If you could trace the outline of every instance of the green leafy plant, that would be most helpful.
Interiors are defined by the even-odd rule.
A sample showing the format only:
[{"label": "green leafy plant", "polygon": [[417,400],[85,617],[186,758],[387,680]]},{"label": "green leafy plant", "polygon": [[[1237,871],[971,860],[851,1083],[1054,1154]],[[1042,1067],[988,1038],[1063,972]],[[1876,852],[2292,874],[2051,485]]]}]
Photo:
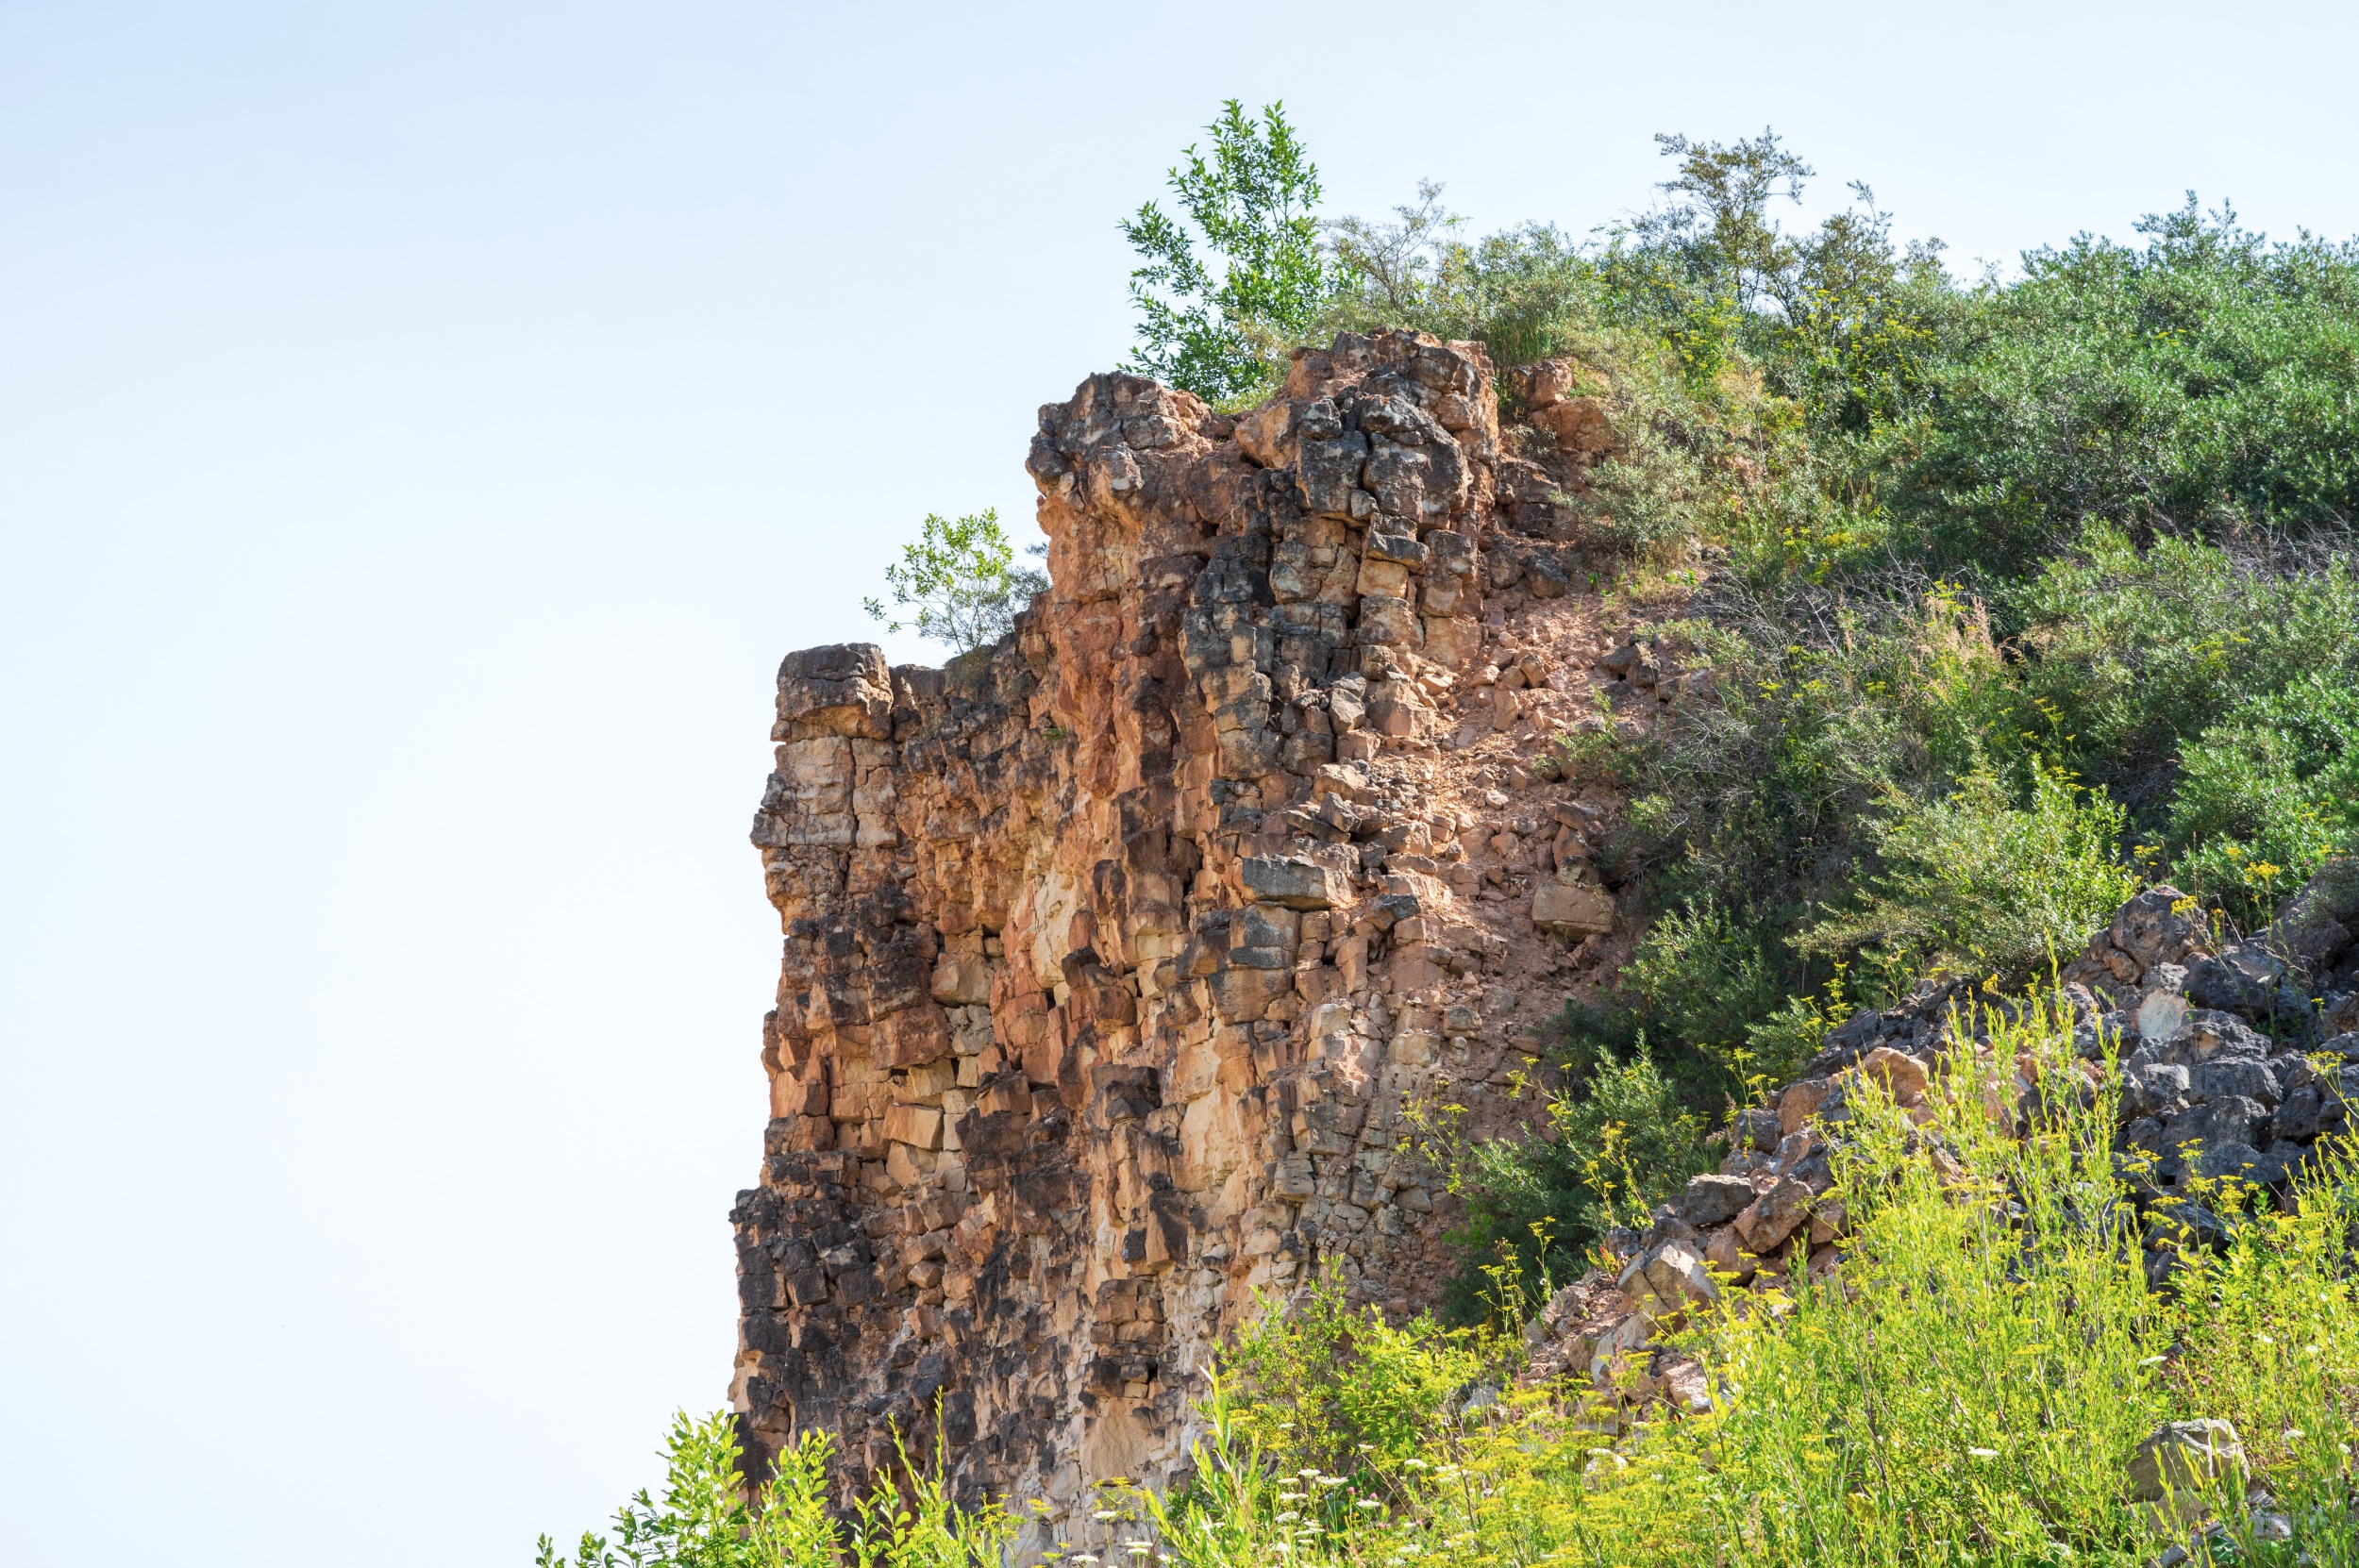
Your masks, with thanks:
[{"label": "green leafy plant", "polygon": [[571,1560],[559,1554],[547,1536],[540,1539],[537,1568],[1000,1568],[1018,1522],[995,1502],[964,1508],[952,1499],[939,1476],[913,1465],[895,1441],[904,1485],[885,1478],[853,1499],[848,1521],[829,1507],[834,1440],[825,1431],[806,1431],[779,1454],[769,1476],[747,1476],[733,1418],[727,1411],[694,1419],[683,1412],[676,1416],[666,1445],[667,1481],[660,1503],[643,1490],[616,1512],[613,1541],[585,1531]]},{"label": "green leafy plant", "polygon": [[1209,126],[1210,153],[1190,146],[1167,178],[1180,215],[1175,219],[1150,200],[1120,227],[1144,262],[1130,274],[1130,293],[1141,318],[1129,366],[1222,408],[1249,404],[1274,384],[1283,373],[1283,353],[1314,322],[1333,287],[1313,214],[1322,195],[1317,170],[1279,102],[1264,106],[1257,122],[1232,98]]},{"label": "green leafy plant", "polygon": [[884,569],[894,609],[873,598],[862,601],[867,613],[895,633],[907,627],[925,637],[952,644],[963,654],[995,642],[1012,631],[1015,616],[1049,585],[1045,573],[1014,565],[1015,552],[993,509],[950,521],[929,513],[917,541],[904,546],[902,560]]},{"label": "green leafy plant", "polygon": [[2073,953],[2141,884],[2122,857],[2123,812],[2100,792],[2083,789],[2055,764],[2034,764],[2029,798],[2021,806],[1987,768],[1970,773],[1948,799],[1923,803],[1896,791],[1871,831],[1883,865],[1852,911],[1823,918],[1802,933],[1797,944],[1806,951],[1850,956],[1886,977],[1886,993],[1918,976],[1975,975],[2022,980],[2057,955]]},{"label": "green leafy plant", "polygon": [[2181,209],[2142,219],[2138,246],[2083,235],[2065,247],[2028,252],[2024,280],[1976,299],[1967,347],[1934,376],[1938,405],[1896,457],[1891,500],[1949,561],[1970,559],[2016,576],[2096,521],[2147,533],[2228,538],[2243,528],[2345,525],[2359,510],[2359,246],[2308,237],[2275,244],[2239,225],[2232,209],[2201,213],[2192,193]]},{"label": "green leafy plant", "polygon": [[1452,1318],[1468,1322],[1500,1319],[1508,1307],[1530,1308],[1577,1274],[1587,1251],[1614,1225],[1643,1225],[1648,1211],[1714,1162],[1694,1098],[1662,1070],[1642,1032],[1617,1048],[1610,1029],[1582,1036],[1570,1081],[1548,1096],[1546,1132],[1527,1139],[1478,1139],[1465,1136],[1464,1106],[1424,1103],[1404,1108],[1414,1132],[1411,1143],[1439,1173],[1447,1190],[1466,1203],[1465,1216],[1451,1237],[1468,1265],[1450,1285],[1447,1301]]},{"label": "green leafy plant", "polygon": [[[1631,1410],[1581,1374],[1554,1383],[1483,1385],[1420,1409],[1411,1441],[1359,1448],[1330,1402],[1301,1399],[1296,1382],[1215,1379],[1192,1488],[1169,1500],[1147,1499],[1140,1554],[1180,1568],[1433,1563],[1631,1568],[1728,1562],[1758,1568],[2147,1564],[2175,1543],[2200,1566],[2359,1562],[2351,1451],[2359,1435],[2359,1280],[2346,1241],[2359,1216],[2359,1172],[2347,1146],[2322,1147],[2284,1202],[2261,1206],[2228,1182],[2188,1194],[2203,1222],[2173,1226],[2164,1206],[2142,1217],[2114,1150],[2116,1075],[2110,1043],[2084,1063],[2062,996],[1986,1017],[1990,1050],[1961,1052],[1920,1106],[1905,1112],[1870,1083],[1857,1084],[1829,1150],[1848,1237],[1832,1271],[1781,1258],[1667,1336],[1702,1372],[1708,1409]],[[2184,1503],[2209,1513],[2205,1530],[2133,1501],[2128,1476],[2136,1446],[2162,1422],[2202,1418],[2233,1423],[2250,1466],[2189,1490]],[[1467,1342],[1439,1335],[1368,1348],[1382,1359],[1426,1359],[1426,1373],[1388,1364],[1386,1387],[1439,1386],[1457,1372]],[[2150,1224],[2183,1238],[2172,1292],[2150,1289],[2142,1240]],[[1330,1337],[1264,1320],[1255,1332],[1323,1369],[1333,1363]],[[2245,1480],[2265,1488],[2280,1519],[2267,1531]]]},{"label": "green leafy plant", "polygon": [[1485,1369],[1486,1357],[1479,1337],[1464,1330],[1447,1330],[1423,1316],[1396,1326],[1374,1307],[1347,1308],[1340,1275],[1321,1274],[1293,1303],[1266,1299],[1227,1354],[1227,1368],[1244,1397],[1238,1409],[1241,1427],[1262,1450],[1293,1463],[1312,1463],[1323,1472],[1349,1476],[1367,1466],[1411,1458],[1428,1441],[1449,1399]]},{"label": "green leafy plant", "polygon": [[2241,926],[2251,929],[2266,922],[2281,899],[2330,856],[2359,842],[2359,682],[2315,670],[2281,691],[2248,699],[2182,750],[2183,778],[2171,805],[2171,834],[2180,848],[2173,864],[2193,891],[2222,902]]}]

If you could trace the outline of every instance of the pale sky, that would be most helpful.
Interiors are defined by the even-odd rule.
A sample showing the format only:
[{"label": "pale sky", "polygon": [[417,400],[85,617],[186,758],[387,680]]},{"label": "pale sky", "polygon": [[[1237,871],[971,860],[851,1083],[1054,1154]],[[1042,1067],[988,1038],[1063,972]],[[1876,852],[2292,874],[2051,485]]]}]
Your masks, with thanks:
[{"label": "pale sky", "polygon": [[2346,6],[846,6],[499,0],[186,5],[0,0],[0,1556],[15,1567],[527,1564],[537,1530],[569,1537],[644,1483],[669,1411],[721,1404],[735,1342],[729,1203],[756,1175],[764,1106],[757,1034],[776,978],[778,933],[745,832],[763,780],[772,672],[790,648],[874,635],[858,604],[928,510],[1031,515],[1022,461],[1037,407],[1120,358],[1130,331],[1117,219],[1147,196],[1223,97],[1283,98],[1328,180],[1330,213],[1381,211],[1430,175],[1484,227],[1534,216],[1582,231],[1648,201],[1657,130],[1726,140],[1773,125],[1821,172],[1815,198],[1865,178],[1907,235],[1938,234],[1964,264],[2089,229],[2116,236],[2192,187],[2269,231],[2359,232],[2352,12]]}]

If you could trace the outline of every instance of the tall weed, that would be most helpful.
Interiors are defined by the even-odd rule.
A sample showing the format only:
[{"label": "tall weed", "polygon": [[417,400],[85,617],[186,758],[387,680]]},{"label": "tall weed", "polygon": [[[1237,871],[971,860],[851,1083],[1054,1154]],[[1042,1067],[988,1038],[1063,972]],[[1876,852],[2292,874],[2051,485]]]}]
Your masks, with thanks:
[{"label": "tall weed", "polygon": [[900,1450],[900,1482],[883,1477],[842,1510],[832,1506],[833,1436],[808,1429],[778,1455],[772,1473],[748,1491],[734,1419],[725,1410],[701,1419],[677,1415],[666,1446],[667,1476],[661,1503],[643,1490],[616,1512],[613,1541],[584,1531],[570,1560],[544,1536],[538,1542],[537,1568],[999,1568],[1018,1532],[1018,1521],[996,1502],[963,1507],[950,1496],[938,1474],[929,1474]]}]

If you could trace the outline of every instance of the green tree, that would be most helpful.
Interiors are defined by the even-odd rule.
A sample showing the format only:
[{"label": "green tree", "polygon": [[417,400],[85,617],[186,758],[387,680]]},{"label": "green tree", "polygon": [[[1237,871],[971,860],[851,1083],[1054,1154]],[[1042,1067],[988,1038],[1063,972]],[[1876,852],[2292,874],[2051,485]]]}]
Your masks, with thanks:
[{"label": "green tree", "polygon": [[1767,215],[1770,202],[1781,193],[1799,206],[1804,182],[1816,172],[1782,145],[1775,132],[1765,127],[1762,137],[1728,144],[1692,141],[1681,135],[1659,135],[1655,138],[1663,156],[1680,158],[1680,175],[1658,187],[1675,198],[1670,205],[1639,220],[1633,230],[1642,239],[1689,255],[1698,275],[1726,281],[1741,308],[1755,309],[1766,298],[1784,303],[1799,256],[1796,246]]},{"label": "green tree", "polygon": [[[1013,565],[1015,552],[992,509],[952,521],[929,513],[918,540],[904,547],[902,561],[885,568],[894,608],[891,611],[876,598],[863,600],[867,612],[895,633],[907,627],[966,653],[998,641],[1012,628],[1014,617],[1049,585],[1045,573]],[[907,622],[896,616],[909,611]]]},{"label": "green tree", "polygon": [[1282,375],[1282,351],[1313,326],[1334,284],[1321,255],[1318,224],[1312,214],[1322,195],[1317,172],[1278,102],[1265,106],[1257,124],[1233,98],[1207,129],[1213,141],[1209,155],[1191,145],[1167,178],[1181,213],[1176,219],[1149,201],[1120,227],[1145,262],[1130,274],[1130,292],[1142,317],[1129,367],[1220,406],[1235,406],[1260,395]]}]

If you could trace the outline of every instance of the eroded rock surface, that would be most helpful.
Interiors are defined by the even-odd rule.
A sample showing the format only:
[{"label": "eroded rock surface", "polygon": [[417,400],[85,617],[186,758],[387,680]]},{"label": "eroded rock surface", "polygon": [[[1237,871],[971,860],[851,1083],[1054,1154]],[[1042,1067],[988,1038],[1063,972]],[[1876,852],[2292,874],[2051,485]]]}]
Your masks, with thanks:
[{"label": "eroded rock surface", "polygon": [[787,938],[777,1009],[763,1029],[772,1101],[761,1182],[736,1206],[744,1316],[733,1397],[751,1439],[774,1446],[806,1425],[836,1430],[855,1469],[890,1463],[895,1428],[929,1449],[937,1418],[959,1487],[1071,1507],[1101,1477],[1175,1478],[1209,1352],[1267,1292],[1339,1268],[1355,1297],[1404,1311],[1428,1305],[1453,1266],[1441,1239],[1451,1203],[1402,1144],[1404,1107],[1440,1090],[1470,1107],[1476,1131],[1504,1129],[1538,1100],[1536,1023],[1612,952],[1614,901],[1591,866],[1590,839],[1612,804],[1537,785],[1527,764],[1563,729],[1593,724],[1607,649],[1567,504],[1605,440],[1585,411],[1576,440],[1503,456],[1490,370],[1478,348],[1394,333],[1298,356],[1282,394],[1234,422],[1146,379],[1101,374],[1044,411],[1030,456],[1054,583],[1006,642],[939,669],[892,668],[868,645],[807,649],[780,669],[776,769],[753,832]]}]

